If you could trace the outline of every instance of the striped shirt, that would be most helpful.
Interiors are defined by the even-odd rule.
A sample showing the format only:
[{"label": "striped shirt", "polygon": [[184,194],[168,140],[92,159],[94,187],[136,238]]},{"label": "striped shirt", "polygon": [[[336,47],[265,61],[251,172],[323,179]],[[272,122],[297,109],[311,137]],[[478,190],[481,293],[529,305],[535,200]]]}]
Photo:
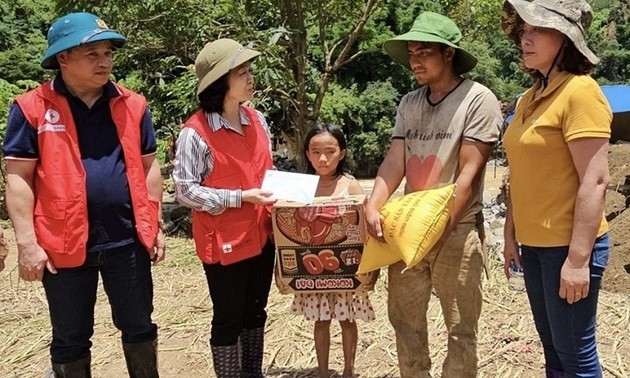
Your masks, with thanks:
[{"label": "striped shirt", "polygon": [[[198,211],[205,211],[212,215],[218,215],[224,212],[226,208],[240,208],[242,200],[242,189],[233,190],[207,187],[200,184],[212,173],[214,165],[214,158],[212,152],[199,133],[189,127],[184,127],[180,133],[176,145],[176,153],[173,174],[176,198],[180,204]],[[211,130],[215,132],[223,128],[239,133],[219,113],[206,113],[206,119]],[[245,127],[253,126],[244,110],[240,109],[240,122]],[[270,136],[269,127],[262,112],[256,111],[260,121],[269,136]],[[269,149],[271,155],[271,138],[270,138]]]}]

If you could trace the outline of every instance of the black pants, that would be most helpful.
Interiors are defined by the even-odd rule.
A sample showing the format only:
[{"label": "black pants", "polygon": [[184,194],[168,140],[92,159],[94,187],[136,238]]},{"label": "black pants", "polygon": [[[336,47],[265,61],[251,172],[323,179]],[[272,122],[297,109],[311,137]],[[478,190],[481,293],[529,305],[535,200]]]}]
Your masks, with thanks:
[{"label": "black pants", "polygon": [[210,295],[213,305],[213,314],[210,343],[213,346],[224,346],[236,344],[243,329],[252,329],[264,327],[267,318],[266,307],[273,275],[275,246],[269,241],[264,247],[261,254],[255,257],[225,266],[218,263],[212,264],[203,264],[208,283]]},{"label": "black pants", "polygon": [[43,284],[48,301],[53,334],[50,350],[52,361],[56,363],[67,363],[76,361],[88,355],[92,344],[90,340],[93,334],[94,318],[94,308],[96,300],[99,272],[103,280],[103,285],[110,303],[114,325],[122,332],[122,341],[126,343],[136,343],[156,340],[158,327],[151,321],[153,293],[150,258],[145,248],[137,242],[121,247],[102,251],[88,252],[85,263],[81,267],[58,269],[58,274],[44,273]]}]

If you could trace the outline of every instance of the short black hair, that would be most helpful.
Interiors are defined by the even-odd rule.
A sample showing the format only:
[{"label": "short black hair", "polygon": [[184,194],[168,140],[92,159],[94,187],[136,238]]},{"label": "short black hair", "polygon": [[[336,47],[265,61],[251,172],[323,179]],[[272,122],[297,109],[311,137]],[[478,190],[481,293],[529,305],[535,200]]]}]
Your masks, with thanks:
[{"label": "short black hair", "polygon": [[306,173],[311,174],[316,174],[316,171],[308,158],[307,153],[309,149],[311,139],[316,135],[328,133],[336,139],[339,145],[341,151],[346,150],[346,154],[344,156],[339,162],[335,171],[335,175],[337,176],[345,173],[345,165],[347,154],[347,143],[343,132],[341,128],[331,123],[320,124],[310,129],[305,138],[304,145],[304,155],[306,159],[307,166]]},{"label": "short black hair", "polygon": [[224,99],[229,89],[228,80],[228,74],[225,74],[211,84],[204,90],[198,96],[199,107],[209,113],[222,113],[224,109]]}]

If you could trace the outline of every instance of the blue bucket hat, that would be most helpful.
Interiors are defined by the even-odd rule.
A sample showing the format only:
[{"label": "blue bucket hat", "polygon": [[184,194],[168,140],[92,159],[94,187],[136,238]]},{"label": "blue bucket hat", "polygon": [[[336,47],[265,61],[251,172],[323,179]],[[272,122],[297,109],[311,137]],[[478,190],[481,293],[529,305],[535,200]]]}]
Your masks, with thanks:
[{"label": "blue bucket hat", "polygon": [[114,30],[110,29],[102,19],[91,13],[82,12],[80,13],[70,13],[57,19],[50,27],[47,36],[48,44],[48,48],[41,62],[41,67],[49,69],[58,69],[59,65],[56,56],[58,54],[69,49],[85,44],[100,41],[109,40],[117,48],[123,47],[126,43],[126,38]]}]

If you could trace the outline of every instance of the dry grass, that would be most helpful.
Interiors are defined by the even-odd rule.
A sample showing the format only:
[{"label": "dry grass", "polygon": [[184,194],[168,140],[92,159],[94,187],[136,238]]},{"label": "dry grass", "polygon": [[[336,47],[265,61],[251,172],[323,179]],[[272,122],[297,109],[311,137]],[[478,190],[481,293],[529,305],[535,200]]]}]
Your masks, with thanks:
[{"label": "dry grass", "polygon": [[[183,239],[169,239],[170,254],[168,260],[154,268],[155,298],[154,318],[160,329],[160,369],[163,377],[213,376],[207,344],[211,312],[203,270],[194,255],[191,241]],[[541,377],[543,363],[541,349],[533,324],[525,294],[509,291],[497,261],[491,269],[491,279],[485,283],[486,296],[480,326],[479,352],[480,356],[480,377]],[[41,285],[18,281],[13,252],[6,270],[0,273],[0,377],[15,378],[40,377],[48,364],[48,346],[50,335],[46,300]],[[265,354],[265,367],[270,377],[313,377],[316,360],[312,339],[312,324],[300,318],[287,315],[290,297],[280,295],[274,288],[270,297]],[[357,357],[357,371],[361,377],[393,377],[398,376],[394,333],[386,318],[386,273],[382,275],[371,298],[378,318],[370,323],[359,323],[360,336]],[[607,377],[630,377],[630,311],[627,295],[602,292],[598,322],[600,356]],[[125,377],[126,373],[117,330],[112,326],[106,298],[101,288],[97,305],[93,353],[93,371],[95,377]],[[438,302],[433,297],[429,311],[431,347],[434,376],[438,376],[446,351],[446,335]],[[343,366],[339,326],[334,324],[330,368],[340,373]]]}]

